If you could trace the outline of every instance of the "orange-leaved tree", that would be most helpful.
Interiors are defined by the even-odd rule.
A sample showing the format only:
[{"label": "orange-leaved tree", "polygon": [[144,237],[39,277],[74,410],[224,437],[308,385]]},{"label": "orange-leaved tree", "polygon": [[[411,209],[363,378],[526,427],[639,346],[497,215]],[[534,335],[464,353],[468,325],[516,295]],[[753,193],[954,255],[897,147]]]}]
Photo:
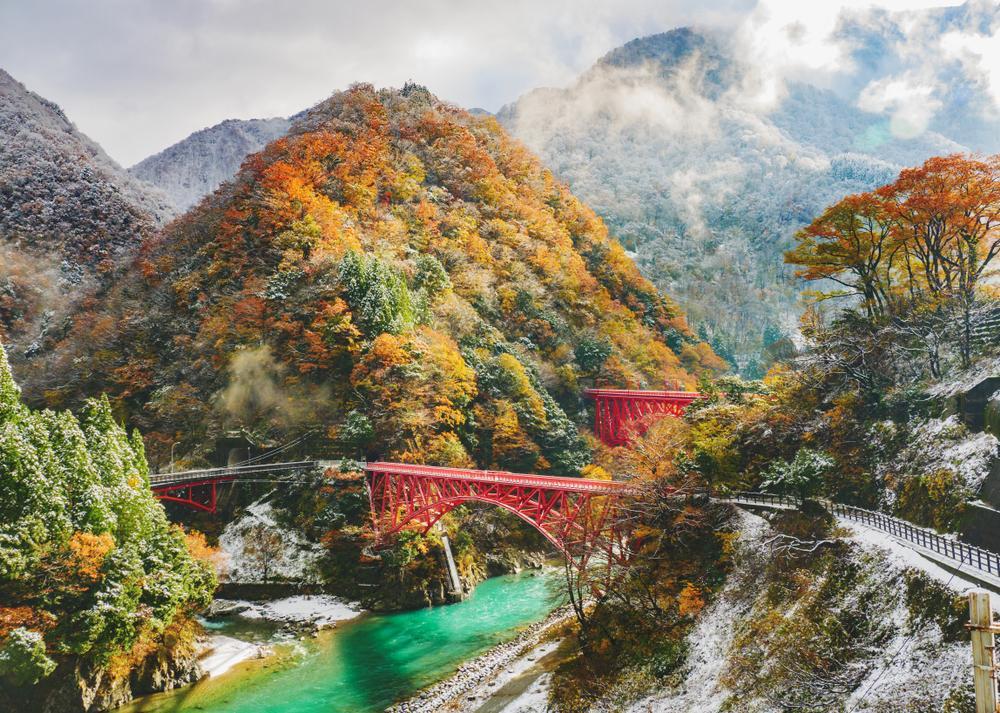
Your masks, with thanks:
[{"label": "orange-leaved tree", "polygon": [[841,286],[837,290],[814,293],[821,299],[842,296],[858,297],[870,321],[922,311],[938,316],[955,315],[950,321],[958,323],[957,342],[962,363],[967,366],[971,358],[973,318],[977,297],[1000,250],[1000,156],[985,158],[954,155],[929,159],[921,167],[903,170],[895,182],[872,192],[848,196],[835,204],[795,236],[799,244],[785,255],[786,262],[801,266],[796,274],[810,281],[829,280]]}]

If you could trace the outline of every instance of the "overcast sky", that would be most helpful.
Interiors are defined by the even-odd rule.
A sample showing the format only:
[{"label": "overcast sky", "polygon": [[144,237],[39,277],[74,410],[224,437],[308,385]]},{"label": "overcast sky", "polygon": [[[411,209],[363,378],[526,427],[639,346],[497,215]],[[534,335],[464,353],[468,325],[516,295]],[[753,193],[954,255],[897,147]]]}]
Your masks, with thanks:
[{"label": "overcast sky", "polygon": [[[202,128],[228,118],[288,116],[359,80],[381,86],[399,86],[408,79],[426,85],[440,97],[467,107],[479,106],[493,111],[535,86],[564,86],[605,52],[629,39],[688,24],[736,29],[750,25],[762,36],[763,61],[792,68],[837,60],[822,53],[840,5],[869,5],[871,0],[467,0],[295,0],[0,0],[0,66],[35,92],[58,103],[79,128],[100,143],[114,159],[128,166]],[[945,0],[876,0],[875,4],[896,9],[956,3]],[[779,30],[776,42],[766,33],[768,27]]]}]

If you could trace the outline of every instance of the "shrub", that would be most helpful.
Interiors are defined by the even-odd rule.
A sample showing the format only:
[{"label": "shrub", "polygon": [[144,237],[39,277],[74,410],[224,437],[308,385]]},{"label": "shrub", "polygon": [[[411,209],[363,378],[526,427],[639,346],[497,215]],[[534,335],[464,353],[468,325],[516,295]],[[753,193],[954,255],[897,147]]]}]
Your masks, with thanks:
[{"label": "shrub", "polygon": [[44,640],[40,633],[23,628],[16,628],[0,644],[0,676],[14,686],[32,685],[53,672],[56,666],[55,662],[46,655]]},{"label": "shrub", "polygon": [[765,491],[794,494],[803,499],[815,496],[821,489],[824,478],[835,466],[835,461],[824,453],[807,448],[801,448],[790,463],[780,459],[776,460],[766,473],[760,487]]}]

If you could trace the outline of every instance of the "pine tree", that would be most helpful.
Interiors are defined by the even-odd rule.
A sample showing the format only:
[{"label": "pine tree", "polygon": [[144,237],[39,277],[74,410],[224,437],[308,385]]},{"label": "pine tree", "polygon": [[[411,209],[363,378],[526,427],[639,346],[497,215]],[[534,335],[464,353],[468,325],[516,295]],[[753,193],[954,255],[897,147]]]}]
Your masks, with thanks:
[{"label": "pine tree", "polygon": [[54,670],[55,663],[45,652],[79,656],[99,665],[132,648],[142,635],[160,635],[176,616],[207,605],[216,584],[210,566],[191,557],[183,533],[171,524],[151,493],[141,436],[135,430],[130,437],[115,420],[108,398],[87,401],[81,423],[70,412],[32,411],[22,404],[7,361],[0,346],[0,574],[0,601],[6,606],[34,612],[34,621],[53,622],[42,631],[21,627],[0,638],[0,688],[31,686]]},{"label": "pine tree", "polygon": [[22,409],[20,398],[20,389],[14,380],[4,346],[0,342],[0,422],[13,419]]}]

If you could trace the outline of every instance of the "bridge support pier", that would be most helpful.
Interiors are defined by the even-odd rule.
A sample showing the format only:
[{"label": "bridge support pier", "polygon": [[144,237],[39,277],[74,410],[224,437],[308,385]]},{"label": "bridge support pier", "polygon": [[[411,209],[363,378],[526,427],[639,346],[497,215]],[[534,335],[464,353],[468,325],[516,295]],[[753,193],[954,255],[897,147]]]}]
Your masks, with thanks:
[{"label": "bridge support pier", "polygon": [[463,591],[461,582],[453,556],[448,536],[442,532],[441,537],[447,563],[448,572],[453,594],[457,596],[461,596]]},{"label": "bridge support pier", "polygon": [[682,416],[686,407],[692,402],[700,398],[701,394],[694,392],[619,390],[619,389],[586,389],[584,394],[595,401],[594,435],[606,444],[613,447],[627,445],[631,436],[641,434],[652,419],[665,415]]}]

